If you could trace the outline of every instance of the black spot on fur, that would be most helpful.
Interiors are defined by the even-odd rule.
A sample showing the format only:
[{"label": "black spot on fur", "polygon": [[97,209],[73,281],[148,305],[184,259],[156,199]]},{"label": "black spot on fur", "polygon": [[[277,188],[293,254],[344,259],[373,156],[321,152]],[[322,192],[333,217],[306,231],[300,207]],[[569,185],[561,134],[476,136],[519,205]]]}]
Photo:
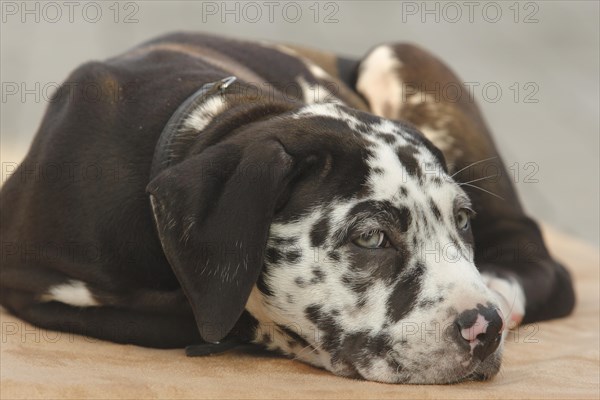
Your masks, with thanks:
[{"label": "black spot on fur", "polygon": [[341,258],[340,253],[336,251],[331,251],[327,253],[328,259],[336,262],[339,262]]},{"label": "black spot on fur", "polygon": [[397,156],[407,171],[410,176],[415,177],[421,178],[423,175],[422,170],[415,156],[418,152],[417,148],[413,146],[399,146],[396,150]]},{"label": "black spot on fur", "polygon": [[273,247],[267,247],[266,251],[265,252],[265,260],[270,264],[277,264],[282,259],[282,255],[280,251],[277,249]]},{"label": "black spot on fur", "polygon": [[269,286],[266,282],[266,273],[264,272],[260,274],[258,279],[256,285],[260,292],[264,294],[266,296],[273,296],[273,293],[274,294]]},{"label": "black spot on fur", "polygon": [[369,331],[360,331],[348,335],[344,338],[339,351],[339,356],[341,360],[348,362],[363,368],[369,368],[373,359],[385,358],[389,350],[390,340],[390,336],[382,334],[371,336]]},{"label": "black spot on fur", "polygon": [[296,250],[290,250],[292,251],[288,251],[285,255],[286,261],[293,264],[299,261],[301,255],[300,251]]},{"label": "black spot on fur", "polygon": [[430,233],[429,221],[421,207],[416,207],[416,209],[417,219],[420,223],[426,235],[429,235]]},{"label": "black spot on fur", "polygon": [[431,210],[437,220],[441,222],[442,220],[442,215],[439,208],[437,206],[433,200],[433,199],[430,198],[429,201],[430,210]]},{"label": "black spot on fur", "polygon": [[304,338],[294,331],[285,326],[281,325],[276,325],[287,335],[292,338],[295,342],[304,348],[305,347],[312,347]]},{"label": "black spot on fur", "polygon": [[298,238],[294,237],[271,237],[270,240],[272,243],[280,247],[283,246],[291,246],[296,244],[298,240]]},{"label": "black spot on fur", "polygon": [[313,277],[310,281],[311,284],[315,284],[324,282],[325,280],[326,275],[325,272],[320,269],[316,268],[312,270]]},{"label": "black spot on fur", "polygon": [[428,309],[433,307],[436,303],[433,299],[428,298],[419,302],[418,306],[419,308]]},{"label": "black spot on fur", "polygon": [[406,187],[402,186],[400,189],[400,193],[402,197],[406,197],[408,195],[408,191]]},{"label": "black spot on fur", "polygon": [[412,219],[410,211],[407,207],[403,207],[398,210],[399,209],[395,209],[396,211],[396,215],[397,219],[400,229],[401,232],[406,232],[408,229],[411,223]]},{"label": "black spot on fur", "polygon": [[361,309],[366,305],[367,301],[367,300],[366,296],[361,294],[361,295],[358,296],[358,299],[356,303],[356,307],[359,309]]},{"label": "black spot on fur", "polygon": [[417,297],[421,287],[421,276],[423,275],[424,269],[423,265],[418,262],[413,271],[409,271],[407,276],[402,276],[396,284],[387,302],[388,311],[388,315],[392,320],[393,322],[397,322],[406,316],[412,310],[415,305]]},{"label": "black spot on fur", "polygon": [[386,133],[377,133],[377,137],[383,140],[387,143],[391,145],[395,144],[396,142],[396,138],[394,135]]},{"label": "black spot on fur", "polygon": [[404,135],[408,140],[411,136],[413,140],[411,142],[415,145],[422,145],[429,150],[439,162],[442,166],[445,172],[448,172],[446,161],[444,156],[442,152],[430,141],[419,131],[410,123],[397,121],[397,123],[402,126],[402,131],[408,135]]},{"label": "black spot on fur", "polygon": [[322,333],[319,338],[322,344],[322,348],[328,352],[332,352],[339,348],[343,331],[332,314],[329,314],[322,311],[322,307],[318,305],[311,305],[305,309],[305,317],[314,324]]},{"label": "black spot on fur", "polygon": [[329,233],[329,222],[328,218],[321,218],[312,228],[310,233],[311,245],[316,248],[322,247]]},{"label": "black spot on fur", "polygon": [[433,176],[432,176],[431,180],[434,185],[438,186],[438,187],[443,185],[443,181],[437,174]]},{"label": "black spot on fur", "polygon": [[385,171],[381,168],[379,167],[375,167],[371,169],[374,174],[383,174],[384,172]]},{"label": "black spot on fur", "polygon": [[294,281],[298,287],[299,286],[300,288],[304,288],[306,287],[306,283],[302,277],[296,277]]}]

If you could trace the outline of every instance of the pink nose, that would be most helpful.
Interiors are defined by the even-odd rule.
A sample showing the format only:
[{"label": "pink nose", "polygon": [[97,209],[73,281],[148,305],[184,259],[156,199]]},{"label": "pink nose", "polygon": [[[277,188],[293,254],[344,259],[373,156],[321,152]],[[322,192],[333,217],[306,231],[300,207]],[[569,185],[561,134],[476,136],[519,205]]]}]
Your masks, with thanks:
[{"label": "pink nose", "polygon": [[485,334],[488,327],[489,323],[481,314],[478,314],[475,323],[471,327],[467,328],[461,329],[461,334],[464,339],[470,342],[477,340],[477,336],[482,335],[480,334]]}]

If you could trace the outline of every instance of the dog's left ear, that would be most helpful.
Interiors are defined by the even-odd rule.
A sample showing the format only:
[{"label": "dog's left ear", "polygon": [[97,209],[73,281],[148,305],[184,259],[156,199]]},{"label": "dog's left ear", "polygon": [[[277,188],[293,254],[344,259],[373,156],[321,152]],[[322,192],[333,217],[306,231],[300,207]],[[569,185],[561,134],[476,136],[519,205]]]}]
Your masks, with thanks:
[{"label": "dog's left ear", "polygon": [[229,333],[242,313],[250,293],[261,272],[269,228],[279,199],[293,177],[294,161],[277,139],[265,139],[247,144],[219,143],[190,158],[163,171],[151,181],[147,188],[149,192],[155,220],[164,252],[182,287],[191,304],[202,338],[209,342],[219,341]]}]

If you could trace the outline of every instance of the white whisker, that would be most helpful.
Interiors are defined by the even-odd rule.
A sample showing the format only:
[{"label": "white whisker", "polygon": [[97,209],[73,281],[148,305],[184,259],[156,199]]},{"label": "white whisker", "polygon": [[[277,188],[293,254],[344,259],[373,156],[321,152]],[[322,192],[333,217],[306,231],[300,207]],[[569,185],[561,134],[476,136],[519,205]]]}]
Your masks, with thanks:
[{"label": "white whisker", "polygon": [[498,174],[494,175],[492,175],[476,179],[466,182],[460,183],[459,181],[459,186],[461,185],[468,184],[479,181],[491,178],[495,178],[501,176]]},{"label": "white whisker", "polygon": [[493,157],[477,161],[463,168],[451,175],[451,177],[453,177],[463,171],[471,167],[484,162],[492,160],[498,158],[497,156]]},{"label": "white whisker", "polygon": [[471,187],[477,189],[478,189],[489,194],[494,196],[502,200],[506,200],[504,198],[494,193],[480,187],[466,183],[464,184],[462,184],[462,185]]}]

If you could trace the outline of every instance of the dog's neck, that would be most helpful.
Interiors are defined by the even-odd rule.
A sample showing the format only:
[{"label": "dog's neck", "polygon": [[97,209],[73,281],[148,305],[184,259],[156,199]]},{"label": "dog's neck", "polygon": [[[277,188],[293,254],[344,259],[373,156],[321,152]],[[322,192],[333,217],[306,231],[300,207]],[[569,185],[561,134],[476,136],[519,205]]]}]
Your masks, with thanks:
[{"label": "dog's neck", "polygon": [[205,84],[181,104],[173,114],[165,126],[156,145],[151,168],[150,179],[154,178],[162,171],[181,161],[190,155],[197,154],[230,134],[235,130],[248,124],[290,111],[302,105],[298,100],[288,98],[278,91],[265,91],[241,82],[234,77],[228,77],[221,80]]},{"label": "dog's neck", "polygon": [[155,149],[151,170],[151,178],[155,177],[161,170],[169,167],[172,163],[175,156],[174,151],[174,145],[182,139],[182,132],[186,131],[186,125],[190,115],[212,98],[219,96],[238,78],[231,76],[218,81],[205,84],[191,96],[184,101],[176,110],[167,123],[160,136]]}]

